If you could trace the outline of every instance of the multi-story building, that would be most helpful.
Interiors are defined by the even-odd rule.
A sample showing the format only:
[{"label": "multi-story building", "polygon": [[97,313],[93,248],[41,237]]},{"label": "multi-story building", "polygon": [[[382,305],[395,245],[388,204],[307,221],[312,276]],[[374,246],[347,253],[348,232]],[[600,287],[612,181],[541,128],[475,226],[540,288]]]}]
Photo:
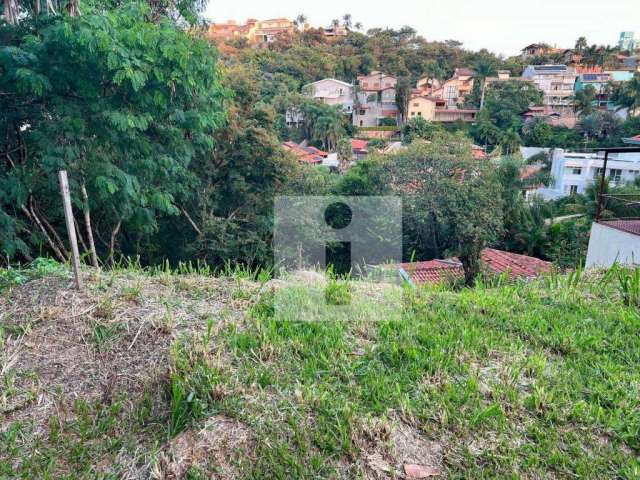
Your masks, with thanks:
[{"label": "multi-story building", "polygon": [[562,116],[573,116],[572,103],[572,98],[574,94],[575,83],[577,76],[574,69],[565,65],[530,65],[523,71],[522,78],[529,79],[544,93],[543,106],[547,106]]},{"label": "multi-story building", "polygon": [[[593,70],[579,73],[575,83],[575,92],[583,90],[589,86],[594,88],[596,95],[594,102],[594,106],[599,109],[611,111],[615,111],[616,107],[611,100],[611,83],[630,81],[633,76],[633,72],[623,70],[619,71],[605,71],[594,69]],[[626,112],[622,112],[622,116],[626,118]]]},{"label": "multi-story building", "polygon": [[618,46],[621,51],[627,51],[633,53],[637,47],[637,44],[634,38],[634,32],[628,31],[624,31],[626,32],[621,32],[619,38],[618,42]]},{"label": "multi-story building", "polygon": [[[546,199],[553,199],[577,193],[584,193],[587,187],[601,178],[604,161],[603,153],[585,153],[567,152],[562,149],[553,149],[550,154],[552,158],[551,174],[553,181],[552,186],[540,188],[537,193]],[[605,174],[612,186],[619,185],[633,181],[640,176],[640,153],[610,153]]]},{"label": "multi-story building", "polygon": [[563,51],[559,49],[552,47],[547,44],[543,43],[536,43],[528,45],[521,50],[523,59],[539,56],[543,56],[561,52]]},{"label": "multi-story building", "polygon": [[437,99],[445,100],[447,107],[451,108],[463,102],[465,97],[472,91],[474,81],[473,77],[475,73],[473,70],[466,68],[457,68],[451,78],[442,83],[429,77],[424,77],[418,80],[416,87],[420,94],[430,96]]},{"label": "multi-story building", "polygon": [[359,86],[354,103],[353,122],[354,126],[367,127],[379,126],[385,118],[394,119],[397,123],[399,112],[396,102],[396,90],[397,78],[378,71],[373,71],[369,75],[359,76],[358,81]]},{"label": "multi-story building", "polygon": [[256,45],[273,42],[279,34],[292,34],[296,29],[295,23],[285,18],[279,18],[260,21],[256,19],[248,19],[246,23],[241,25],[232,20],[225,23],[216,23],[210,25],[206,36],[211,40],[226,41],[243,38],[248,40],[249,44]]},{"label": "multi-story building", "polygon": [[351,114],[353,110],[354,98],[354,91],[355,89],[353,85],[333,78],[328,78],[305,85],[302,90],[303,94],[321,101],[326,104],[336,106],[342,106],[345,113]]}]

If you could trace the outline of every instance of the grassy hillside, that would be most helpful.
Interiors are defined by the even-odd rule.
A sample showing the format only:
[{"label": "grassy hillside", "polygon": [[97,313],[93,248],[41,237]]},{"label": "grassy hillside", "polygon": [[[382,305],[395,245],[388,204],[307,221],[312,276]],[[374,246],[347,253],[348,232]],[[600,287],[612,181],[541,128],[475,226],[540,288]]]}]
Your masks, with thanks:
[{"label": "grassy hillside", "polygon": [[[185,272],[145,272],[135,268],[104,272],[85,271],[87,291],[73,292],[69,273],[62,267],[42,261],[30,270],[0,273],[0,453],[0,478],[411,478],[411,473],[446,478],[640,478],[640,318],[637,273],[615,271],[605,274],[552,276],[527,284],[482,285],[458,292],[437,288],[403,292],[402,307],[394,310],[375,308],[369,300],[352,299],[357,308],[347,321],[295,322],[295,310],[308,303],[309,283],[278,281],[236,270],[221,277]],[[358,287],[330,281],[326,286],[340,299],[358,292]],[[274,309],[274,291],[294,300],[292,310]]]}]

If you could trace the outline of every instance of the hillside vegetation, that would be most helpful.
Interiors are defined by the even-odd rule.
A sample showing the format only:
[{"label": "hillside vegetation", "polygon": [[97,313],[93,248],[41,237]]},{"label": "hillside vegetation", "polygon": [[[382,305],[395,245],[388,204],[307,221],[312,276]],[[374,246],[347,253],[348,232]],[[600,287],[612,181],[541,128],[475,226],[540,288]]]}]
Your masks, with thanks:
[{"label": "hillside vegetation", "polygon": [[[0,442],[0,478],[412,478],[406,474],[475,478],[639,478],[640,316],[638,310],[638,274],[618,269],[599,274],[554,275],[526,284],[484,283],[456,292],[439,287],[404,291],[403,308],[381,316],[383,309],[367,308],[347,322],[295,322],[291,312],[273,308],[274,292],[283,292],[304,303],[306,286],[326,281],[316,274],[290,280],[270,280],[267,275],[229,269],[214,277],[207,269],[143,270],[133,266],[108,272],[85,271],[86,292],[73,291],[68,270],[56,264],[38,261],[31,269],[2,271],[0,280]],[[357,286],[329,279],[327,291],[356,293]]]}]

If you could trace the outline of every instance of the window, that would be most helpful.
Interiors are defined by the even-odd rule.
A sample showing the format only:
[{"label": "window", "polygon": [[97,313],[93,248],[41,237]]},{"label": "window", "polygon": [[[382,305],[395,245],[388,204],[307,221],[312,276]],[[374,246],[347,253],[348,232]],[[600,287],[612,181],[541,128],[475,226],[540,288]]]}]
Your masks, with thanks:
[{"label": "window", "polygon": [[359,124],[362,128],[363,124],[363,122],[364,121],[360,120]]},{"label": "window", "polygon": [[610,169],[609,174],[609,178],[611,182],[618,183],[621,181],[622,174],[622,170],[620,169]]},{"label": "window", "polygon": [[565,192],[569,194],[569,195],[573,195],[577,194],[578,189],[577,185],[567,185],[565,188]]},{"label": "window", "polygon": [[594,179],[598,179],[602,176],[603,170],[603,168],[596,168],[594,172]]},{"label": "window", "polygon": [[341,87],[339,90],[339,95],[342,96],[343,94],[343,90]]},{"label": "window", "polygon": [[581,175],[582,173],[582,168],[578,168],[580,167],[576,168],[572,168],[572,174],[575,175]]},{"label": "window", "polygon": [[413,107],[419,107],[419,103],[413,103]]},{"label": "window", "polygon": [[414,112],[411,112],[411,116],[415,116],[416,114],[415,110]]},{"label": "window", "polygon": [[360,109],[359,111],[359,115],[364,116],[366,113],[364,109]]},{"label": "window", "polygon": [[422,116],[422,112],[418,112],[418,116]]}]

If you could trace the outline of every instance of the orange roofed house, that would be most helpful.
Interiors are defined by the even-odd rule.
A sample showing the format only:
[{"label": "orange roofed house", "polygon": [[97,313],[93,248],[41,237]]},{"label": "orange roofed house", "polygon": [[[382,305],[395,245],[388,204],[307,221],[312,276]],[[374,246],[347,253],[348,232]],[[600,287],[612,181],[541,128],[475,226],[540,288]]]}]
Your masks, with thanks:
[{"label": "orange roofed house", "polygon": [[229,21],[225,23],[219,23],[211,24],[208,29],[207,36],[210,40],[225,41],[244,38],[252,45],[259,45],[272,42],[281,34],[291,34],[295,32],[296,26],[292,21],[285,18],[279,18],[260,21],[255,19],[249,19],[246,23],[241,25],[234,21]]},{"label": "orange roofed house", "polygon": [[[485,272],[496,275],[506,274],[511,279],[532,279],[544,273],[550,272],[552,267],[551,263],[529,256],[489,248],[485,248],[481,254],[482,267]],[[421,262],[405,263],[398,265],[400,274],[406,279],[415,284],[423,284],[427,283],[434,284],[455,280],[464,279],[464,273],[462,265],[455,257],[450,259],[425,261]]]}]

